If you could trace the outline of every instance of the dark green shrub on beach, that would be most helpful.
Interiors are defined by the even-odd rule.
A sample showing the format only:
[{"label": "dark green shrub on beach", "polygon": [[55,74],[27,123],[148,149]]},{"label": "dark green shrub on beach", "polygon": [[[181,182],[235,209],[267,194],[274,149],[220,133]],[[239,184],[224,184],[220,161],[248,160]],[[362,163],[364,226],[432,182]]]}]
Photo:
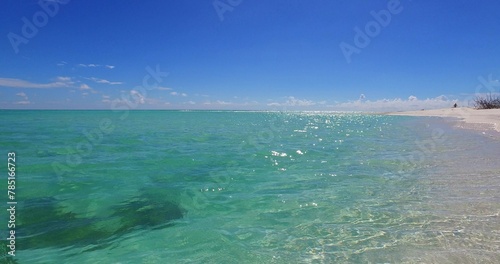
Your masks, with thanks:
[{"label": "dark green shrub on beach", "polygon": [[474,104],[475,108],[480,109],[499,109],[500,107],[500,97],[494,97],[490,94],[484,98],[482,97],[476,97],[476,99],[474,99]]}]

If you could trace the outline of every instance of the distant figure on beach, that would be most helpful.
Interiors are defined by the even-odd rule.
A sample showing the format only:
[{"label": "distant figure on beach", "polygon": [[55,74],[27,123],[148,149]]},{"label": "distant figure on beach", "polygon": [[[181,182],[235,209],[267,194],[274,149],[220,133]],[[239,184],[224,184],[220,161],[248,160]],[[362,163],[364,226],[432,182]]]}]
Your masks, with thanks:
[{"label": "distant figure on beach", "polygon": [[457,107],[457,103],[456,102],[453,106],[455,109]]}]

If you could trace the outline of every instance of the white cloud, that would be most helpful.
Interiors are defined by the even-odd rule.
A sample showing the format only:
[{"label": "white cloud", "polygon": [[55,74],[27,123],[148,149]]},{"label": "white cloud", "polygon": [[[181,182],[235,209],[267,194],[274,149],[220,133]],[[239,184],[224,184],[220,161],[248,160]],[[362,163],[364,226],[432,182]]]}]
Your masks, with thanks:
[{"label": "white cloud", "polygon": [[217,100],[216,103],[220,105],[231,105],[234,103],[230,102],[226,102],[221,100]]},{"label": "white cloud", "polygon": [[341,103],[332,106],[335,110],[356,111],[373,111],[377,112],[390,111],[398,111],[413,110],[428,109],[447,108],[452,106],[455,100],[449,100],[446,96],[442,95],[434,98],[419,99],[415,96],[409,96],[408,99],[402,99],[398,98],[390,99],[382,99],[373,101],[367,100],[360,100]]},{"label": "white cloud", "polygon": [[286,110],[304,110],[327,111],[354,111],[375,112],[398,111],[413,110],[430,109],[445,108],[452,107],[456,101],[460,105],[467,106],[467,102],[459,102],[443,95],[432,98],[420,99],[416,96],[412,95],[405,99],[398,98],[390,99],[369,100],[364,94],[361,94],[358,100],[353,101],[328,103],[325,100],[319,101],[300,99],[292,96],[287,97],[281,101],[268,100],[267,107],[274,109],[277,107],[281,107]]},{"label": "white cloud", "polygon": [[15,104],[27,105],[31,103],[30,102],[28,96],[23,92],[19,92],[21,93],[16,93],[16,96],[22,97],[22,100],[20,101],[15,102]]},{"label": "white cloud", "polygon": [[84,83],[80,85],[79,90],[83,91],[88,94],[88,92],[90,92],[94,94],[99,93],[96,91],[86,84],[85,85]]},{"label": "white cloud", "polygon": [[247,106],[257,106],[261,104],[257,101],[252,101],[250,102],[246,102],[242,105]]},{"label": "white cloud", "polygon": [[44,84],[34,83],[27,81],[19,79],[9,78],[0,78],[0,86],[14,88],[27,88],[42,89],[59,88],[70,87],[73,83],[70,77],[57,77],[55,82],[48,83]]},{"label": "white cloud", "polygon": [[123,84],[123,82],[115,82],[103,79],[93,77],[89,78],[86,78],[93,81],[97,83],[103,84],[116,85]]},{"label": "white cloud", "polygon": [[210,101],[204,102],[203,105],[210,106],[222,106],[229,105],[233,105],[235,104],[231,102],[221,101],[223,100],[218,100],[214,102]]},{"label": "white cloud", "polygon": [[86,67],[84,68],[91,67],[96,67],[96,65],[94,64],[79,64],[76,66],[82,67]]},{"label": "white cloud", "polygon": [[290,96],[286,102],[287,105],[292,106],[311,106],[316,104],[315,102],[308,100],[303,100],[294,98],[296,97]]},{"label": "white cloud", "polygon": [[59,82],[63,82],[74,83],[71,81],[71,77],[68,77],[61,76],[54,78],[57,79],[55,80]]},{"label": "white cloud", "polygon": [[164,91],[168,90],[172,90],[172,88],[164,87],[158,87],[155,89],[160,90],[166,90]]},{"label": "white cloud", "polygon": [[81,84],[79,89],[82,90],[92,90],[92,88],[91,88],[86,84]]},{"label": "white cloud", "polygon": [[170,95],[175,96],[179,96],[185,97],[189,96],[185,93],[182,93],[174,91],[170,92]]},{"label": "white cloud", "polygon": [[92,64],[77,64],[77,66],[85,68],[98,68],[98,67],[110,69],[114,69],[116,67],[113,65],[108,65]]},{"label": "white cloud", "polygon": [[135,98],[135,101],[138,101],[140,104],[144,104],[145,103],[145,99],[143,95],[139,92],[135,90],[131,90],[130,92],[131,96]]},{"label": "white cloud", "polygon": [[317,104],[316,102],[309,100],[298,99],[293,96],[288,96],[290,97],[286,97],[286,101],[282,103],[276,102],[268,103],[268,106],[297,106],[302,107],[309,106],[313,106]]},{"label": "white cloud", "polygon": [[235,101],[213,100],[207,100],[200,103],[198,103],[200,109],[217,109],[222,110],[220,109],[235,110],[266,110],[262,108],[263,107],[267,106],[259,103],[260,102],[255,101],[233,102]]}]

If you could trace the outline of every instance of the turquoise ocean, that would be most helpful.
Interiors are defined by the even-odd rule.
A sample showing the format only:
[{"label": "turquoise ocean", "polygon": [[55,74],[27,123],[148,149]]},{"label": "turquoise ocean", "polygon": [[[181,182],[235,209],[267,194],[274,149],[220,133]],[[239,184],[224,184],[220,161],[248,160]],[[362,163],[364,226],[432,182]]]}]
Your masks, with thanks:
[{"label": "turquoise ocean", "polygon": [[[1,216],[2,256],[0,263],[500,263],[500,141],[480,132],[453,128],[453,122],[437,118],[409,117],[342,113],[289,112],[187,111],[21,111],[1,110],[0,143],[3,179],[0,184],[3,207]],[[8,252],[7,158],[9,152],[16,152],[16,257],[9,257]]]}]

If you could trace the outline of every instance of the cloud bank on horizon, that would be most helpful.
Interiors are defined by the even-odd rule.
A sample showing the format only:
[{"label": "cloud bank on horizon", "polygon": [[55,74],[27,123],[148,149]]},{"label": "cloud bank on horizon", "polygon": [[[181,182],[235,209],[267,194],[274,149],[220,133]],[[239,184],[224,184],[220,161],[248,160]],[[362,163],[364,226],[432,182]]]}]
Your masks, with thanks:
[{"label": "cloud bank on horizon", "polygon": [[[206,95],[204,96],[196,95],[199,101],[187,100],[172,103],[165,99],[161,100],[156,97],[148,96],[148,92],[140,91],[135,89],[125,90],[120,90],[120,97],[113,98],[102,91],[95,90],[81,80],[71,77],[56,77],[53,82],[45,83],[33,83],[25,80],[5,78],[0,78],[0,87],[14,88],[13,92],[20,89],[24,92],[17,92],[14,99],[8,104],[4,103],[6,109],[87,109],[76,104],[51,107],[44,107],[44,102],[37,104],[30,101],[25,91],[45,89],[59,89],[58,93],[66,93],[70,96],[79,93],[85,97],[91,94],[101,103],[90,109],[112,109],[112,103],[128,101],[132,104],[140,105],[137,109],[172,109],[221,110],[273,110],[284,111],[288,110],[321,111],[367,111],[371,112],[413,110],[426,109],[447,108],[460,100],[450,99],[443,95],[433,98],[419,99],[415,96],[410,96],[406,99],[399,98],[370,100],[362,93],[358,100],[342,102],[333,102],[325,100],[317,101],[297,98],[293,96],[288,96],[275,100],[269,99],[265,102],[243,100],[231,101],[215,100]],[[174,91],[170,88],[157,86],[150,90],[169,91],[161,98],[188,97],[186,93]],[[113,82],[93,77],[83,79],[93,81],[97,83],[111,85],[122,84],[122,82]],[[233,100],[240,99],[234,96]],[[467,102],[467,106],[471,103]]]},{"label": "cloud bank on horizon", "polygon": [[445,108],[457,103],[468,107],[475,96],[500,93],[500,64],[491,58],[500,57],[500,35],[491,32],[500,32],[500,17],[495,13],[500,7],[499,1],[419,2],[407,0],[328,2],[310,3],[298,0],[290,1],[256,2],[220,0],[206,3],[181,1],[126,4],[116,1],[40,1],[36,4],[24,0],[5,3],[4,14],[5,24],[0,31],[0,54],[5,63],[0,64],[0,109],[110,109],[118,103],[133,105],[137,109],[280,110],[341,111],[394,111]]}]

